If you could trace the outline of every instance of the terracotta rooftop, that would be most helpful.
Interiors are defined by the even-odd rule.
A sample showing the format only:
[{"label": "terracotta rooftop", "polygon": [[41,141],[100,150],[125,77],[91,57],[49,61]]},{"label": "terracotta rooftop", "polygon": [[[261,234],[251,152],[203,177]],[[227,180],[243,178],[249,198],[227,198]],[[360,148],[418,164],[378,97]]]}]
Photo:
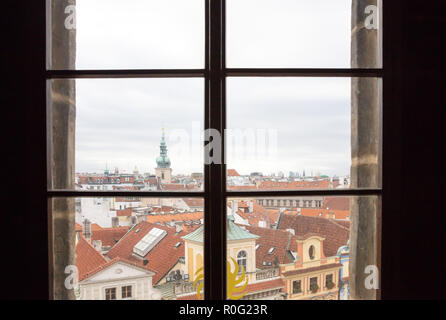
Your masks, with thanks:
[{"label": "terracotta rooftop", "polygon": [[153,274],[154,274],[153,271],[148,270],[147,268],[143,268],[143,267],[133,262],[118,257],[111,260],[100,265],[86,274],[85,273],[83,279],[79,278],[79,281],[81,281],[92,276],[97,273],[113,265],[118,262],[122,262],[129,265],[142,269],[143,269]]},{"label": "terracotta rooftop", "polygon": [[326,179],[325,180],[311,181],[294,181],[288,182],[266,181],[262,181],[257,189],[261,190],[280,190],[311,189],[329,189],[330,180]]},{"label": "terracotta rooftop", "polygon": [[271,280],[258,282],[252,284],[248,284],[246,291],[251,294],[268,290],[283,288],[284,288],[284,283],[282,279],[278,278],[278,279]]},{"label": "terracotta rooftop", "polygon": [[[92,223],[91,226],[91,231],[102,230],[103,228],[97,224],[96,223]],[[75,223],[75,230],[76,232],[81,231],[83,230],[83,226],[80,224],[79,223]]]},{"label": "terracotta rooftop", "polygon": [[79,281],[85,279],[88,275],[91,272],[107,262],[104,256],[99,252],[79,233],[79,239],[76,246],[76,253],[75,264],[78,269]]},{"label": "terracotta rooftop", "polygon": [[[268,269],[274,266],[276,259],[279,264],[285,264],[294,262],[294,259],[288,254],[288,250],[296,252],[297,250],[297,244],[296,239],[290,232],[283,230],[272,229],[248,226],[246,228],[250,233],[260,236],[256,241],[256,267],[260,269]],[[268,253],[272,247],[275,250],[270,254]],[[272,265],[264,265],[264,262],[269,263],[270,261]]]},{"label": "terracotta rooftop", "polygon": [[126,208],[128,209],[116,210],[116,213],[117,217],[128,217],[132,216],[132,208]]},{"label": "terracotta rooftop", "polygon": [[240,174],[234,169],[228,169],[227,171],[227,175],[228,177],[233,176],[240,176]]},{"label": "terracotta rooftop", "polygon": [[92,241],[96,240],[100,240],[102,242],[102,246],[109,246],[111,247],[121,239],[129,229],[129,227],[118,227],[116,228],[104,228],[100,230],[96,230],[92,232]]},{"label": "terracotta rooftop", "polygon": [[154,223],[163,223],[175,221],[197,221],[203,218],[203,212],[190,212],[186,213],[165,214],[155,215],[148,215],[147,218],[147,222]]},{"label": "terracotta rooftop", "polygon": [[344,210],[349,211],[350,209],[350,197],[326,197],[324,200],[323,204],[323,208],[327,208],[334,210]]},{"label": "terracotta rooftop", "polygon": [[183,198],[184,202],[190,207],[203,207],[204,205],[204,199],[200,198]]},{"label": "terracotta rooftop", "polygon": [[[120,241],[113,246],[107,254],[108,257],[113,258],[119,257],[127,260],[154,272],[153,281],[154,285],[161,280],[178,261],[180,257],[184,257],[184,241],[180,238],[186,234],[186,232],[175,233],[175,229],[168,227],[143,221],[134,226]],[[143,258],[148,260],[147,266],[143,266],[143,259],[133,255],[133,248],[152,228],[164,229],[168,234]],[[178,247],[174,247],[178,243],[182,244]]]},{"label": "terracotta rooftop", "polygon": [[184,190],[188,191],[199,190],[194,184],[189,184],[185,186],[184,184],[162,184],[162,190],[167,190],[171,191],[180,190]]},{"label": "terracotta rooftop", "polygon": [[326,257],[335,256],[339,247],[346,245],[349,238],[349,229],[346,227],[333,220],[319,217],[312,217],[293,215],[287,215],[285,214],[280,216],[278,229],[294,229],[296,237],[302,237],[309,234],[315,234],[319,235],[325,239],[323,246],[324,246],[324,252]]},{"label": "terracotta rooftop", "polygon": [[[259,221],[264,221],[267,228],[276,223],[278,219],[279,215],[279,210],[267,210],[262,206],[256,203],[257,202],[254,199],[243,201],[238,202],[239,209],[237,213],[244,219],[248,221],[251,226],[259,226]],[[249,213],[249,202],[252,201],[253,205],[253,211]],[[228,207],[232,209],[232,201],[228,201]]]},{"label": "terracotta rooftop", "polygon": [[[350,211],[348,210],[336,210],[332,209],[316,208],[300,208],[300,214],[304,216],[320,217],[327,218],[332,216],[333,214],[334,219],[343,220],[347,219],[350,215]],[[298,214],[297,209],[294,211],[288,211],[284,213],[286,214],[296,215]]]}]

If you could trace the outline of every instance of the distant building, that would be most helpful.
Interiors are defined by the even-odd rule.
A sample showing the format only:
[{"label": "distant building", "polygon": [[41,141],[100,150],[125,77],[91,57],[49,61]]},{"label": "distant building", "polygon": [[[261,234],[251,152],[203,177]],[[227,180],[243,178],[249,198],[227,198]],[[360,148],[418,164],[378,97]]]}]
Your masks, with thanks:
[{"label": "distant building", "polygon": [[155,169],[155,174],[156,176],[162,184],[171,183],[172,179],[172,169],[170,168],[171,164],[170,160],[167,154],[167,146],[166,144],[164,131],[163,129],[160,145],[160,155],[156,160],[157,166]]}]

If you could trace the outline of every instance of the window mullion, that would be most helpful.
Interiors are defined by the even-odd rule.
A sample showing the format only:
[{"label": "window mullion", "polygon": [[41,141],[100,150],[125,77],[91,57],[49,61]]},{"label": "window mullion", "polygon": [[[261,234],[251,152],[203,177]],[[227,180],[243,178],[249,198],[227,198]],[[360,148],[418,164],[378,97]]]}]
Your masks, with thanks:
[{"label": "window mullion", "polygon": [[[226,298],[226,210],[224,193],[225,189],[225,165],[221,163],[205,164],[205,191],[206,195],[205,208],[205,298],[209,300],[222,300]],[[207,71],[206,84],[206,110],[205,129],[215,129],[220,133],[224,133],[224,99],[225,95],[224,88],[224,15],[224,0],[206,0],[206,55],[207,59],[206,64]],[[224,139],[222,135],[222,161],[224,158]]]}]

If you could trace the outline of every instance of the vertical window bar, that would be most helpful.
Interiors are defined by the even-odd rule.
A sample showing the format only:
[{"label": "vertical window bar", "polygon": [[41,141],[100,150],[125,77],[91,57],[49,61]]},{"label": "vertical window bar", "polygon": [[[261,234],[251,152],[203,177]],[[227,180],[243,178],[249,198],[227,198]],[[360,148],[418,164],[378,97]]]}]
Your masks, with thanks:
[{"label": "vertical window bar", "polygon": [[[226,264],[225,260],[226,250],[226,229],[224,189],[225,185],[225,165],[221,163],[205,164],[205,189],[206,195],[205,210],[205,297],[209,300],[222,300],[226,298]],[[205,129],[214,129],[221,133],[224,133],[224,79],[223,75],[224,67],[224,0],[207,0],[206,5],[206,54],[207,58],[206,65],[206,110]],[[224,144],[222,139],[221,154],[221,162],[223,162]]]}]

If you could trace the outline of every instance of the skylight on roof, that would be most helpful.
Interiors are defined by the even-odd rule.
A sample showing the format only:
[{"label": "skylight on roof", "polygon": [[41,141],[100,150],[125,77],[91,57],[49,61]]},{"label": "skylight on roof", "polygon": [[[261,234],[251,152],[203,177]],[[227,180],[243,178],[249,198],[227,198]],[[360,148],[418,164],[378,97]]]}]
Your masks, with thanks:
[{"label": "skylight on roof", "polygon": [[255,248],[257,250],[260,246],[260,244],[257,244]]},{"label": "skylight on roof", "polygon": [[268,254],[271,254],[275,251],[275,247],[271,247],[268,252]]},{"label": "skylight on roof", "polygon": [[167,234],[167,232],[158,228],[154,228],[149,231],[134,247],[133,250],[134,253],[141,257],[143,257],[147,255],[149,251],[153,249]]}]

